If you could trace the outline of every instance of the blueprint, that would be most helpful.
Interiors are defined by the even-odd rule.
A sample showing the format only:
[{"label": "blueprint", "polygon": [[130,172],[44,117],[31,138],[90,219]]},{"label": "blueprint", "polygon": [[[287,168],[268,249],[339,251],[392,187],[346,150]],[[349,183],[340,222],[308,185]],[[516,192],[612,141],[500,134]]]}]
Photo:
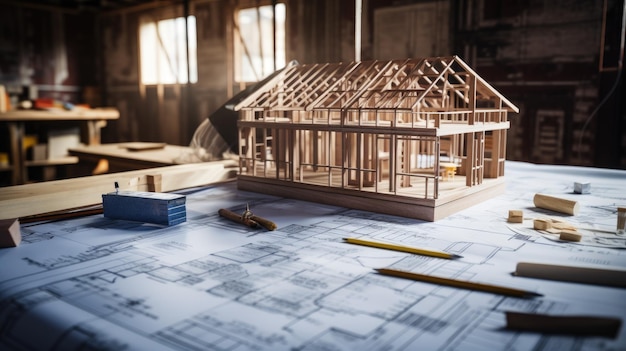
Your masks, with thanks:
[{"label": "blueprint", "polygon": [[[626,205],[626,172],[507,162],[507,193],[434,223],[240,191],[233,182],[187,191],[187,222],[169,227],[109,219],[96,215],[70,220],[22,225],[23,244],[15,248],[0,249],[0,350],[490,350],[626,350],[626,289],[524,278],[511,275],[519,261],[620,269],[626,269],[625,238],[609,233],[616,227],[616,207]],[[560,315],[590,315],[622,318],[622,327],[617,338],[555,335],[505,330],[505,310]],[[541,298],[523,299],[379,275],[373,269],[386,267],[529,290],[544,294]],[[527,217],[551,216],[588,229],[581,243],[561,242],[531,229],[533,223],[511,224],[506,222],[509,209],[522,209]],[[362,237],[446,251],[463,256],[456,260],[441,259],[343,243],[344,237]],[[567,216],[535,208],[531,199],[536,192],[578,200],[582,207],[578,216]],[[220,207],[241,213],[247,205],[255,214],[278,223],[275,231],[249,228],[218,216]],[[573,194],[573,181],[591,182],[591,194]]]}]

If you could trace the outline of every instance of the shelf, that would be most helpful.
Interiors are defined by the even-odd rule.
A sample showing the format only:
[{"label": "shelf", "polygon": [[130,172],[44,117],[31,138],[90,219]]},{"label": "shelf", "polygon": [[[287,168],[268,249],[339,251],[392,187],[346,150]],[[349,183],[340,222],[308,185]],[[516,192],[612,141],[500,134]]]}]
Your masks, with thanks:
[{"label": "shelf", "polygon": [[[33,161],[26,160],[26,153],[22,146],[27,123],[37,123],[46,122],[48,127],[57,122],[74,122],[80,124],[81,132],[81,142],[87,145],[96,145],[101,143],[101,129],[105,127],[108,121],[119,119],[119,111],[114,108],[77,109],[70,111],[11,110],[0,114],[0,123],[7,124],[10,143],[9,157],[14,163],[10,171],[11,175],[10,184],[17,185],[29,182],[28,175],[28,167],[32,168],[33,173],[45,173],[45,179],[53,179],[55,166],[73,165],[78,163],[78,159],[74,157],[63,157],[51,160]],[[63,173],[69,167],[58,167]],[[42,128],[41,134],[44,130],[52,128]]]},{"label": "shelf", "polygon": [[13,171],[13,167],[10,165],[0,165],[0,172],[7,171]]},{"label": "shelf", "polygon": [[77,164],[79,160],[78,157],[72,156],[68,156],[66,157],[52,159],[32,161],[25,161],[25,166],[29,167],[42,166],[55,166],[62,165]]},{"label": "shelf", "polygon": [[92,109],[77,109],[69,111],[63,110],[13,110],[1,113],[0,114],[0,121],[57,121],[62,120],[71,121],[108,120],[114,120],[119,118],[119,110],[112,108],[96,108]]}]

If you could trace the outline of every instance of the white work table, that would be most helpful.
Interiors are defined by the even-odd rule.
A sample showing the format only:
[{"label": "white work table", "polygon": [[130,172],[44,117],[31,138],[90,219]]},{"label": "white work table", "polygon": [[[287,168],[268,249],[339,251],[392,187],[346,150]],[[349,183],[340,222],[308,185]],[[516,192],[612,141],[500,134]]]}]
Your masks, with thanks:
[{"label": "white work table", "polygon": [[[512,276],[518,262],[536,262],[626,270],[625,238],[609,233],[616,228],[616,208],[626,205],[626,171],[506,162],[506,193],[435,222],[429,222],[240,191],[234,181],[187,190],[187,222],[169,228],[110,219],[97,215],[55,222],[22,224],[23,242],[17,247],[0,250],[0,350],[76,350],[105,345],[111,349],[138,350],[393,350],[614,350],[626,347],[626,289]],[[560,316],[589,315],[622,319],[622,325],[616,337],[564,335],[506,330],[505,311],[540,313]],[[387,267],[535,291],[544,296],[527,299],[384,276],[373,269]],[[563,220],[581,228],[584,238],[580,243],[559,241],[555,236],[533,230],[531,219],[519,224],[506,222],[510,209],[522,210],[527,218],[548,217]],[[454,261],[343,243],[343,237],[368,238],[447,251],[464,257]],[[573,217],[533,207],[533,197],[537,192],[579,201],[580,213]],[[247,204],[255,214],[276,222],[278,230],[252,229],[218,216],[220,207],[242,214]],[[577,180],[591,183],[590,194],[573,193]]]}]

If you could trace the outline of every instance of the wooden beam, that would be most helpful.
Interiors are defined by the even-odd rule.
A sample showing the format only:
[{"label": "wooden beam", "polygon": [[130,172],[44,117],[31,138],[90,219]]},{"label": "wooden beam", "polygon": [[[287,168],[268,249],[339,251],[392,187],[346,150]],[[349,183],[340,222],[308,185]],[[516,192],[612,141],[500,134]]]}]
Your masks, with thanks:
[{"label": "wooden beam", "polygon": [[156,185],[153,179],[160,178],[161,191],[166,192],[230,180],[236,177],[235,161],[218,161],[212,162],[180,165],[84,177],[22,185],[4,187],[0,193],[0,219],[6,219],[23,217],[100,204],[102,203],[102,194],[114,191],[114,183],[118,182],[121,190],[148,191]]}]

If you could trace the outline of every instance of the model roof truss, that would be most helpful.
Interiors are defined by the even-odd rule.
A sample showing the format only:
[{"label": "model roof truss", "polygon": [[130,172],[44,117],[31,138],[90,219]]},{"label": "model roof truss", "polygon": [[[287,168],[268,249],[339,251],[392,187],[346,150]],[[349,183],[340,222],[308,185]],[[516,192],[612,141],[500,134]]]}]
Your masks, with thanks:
[{"label": "model roof truss", "polygon": [[514,105],[492,87],[457,56],[431,58],[327,64],[297,65],[287,68],[273,81],[258,89],[239,104],[240,166],[239,184],[242,189],[259,188],[267,192],[323,202],[343,202],[344,206],[374,210],[430,220],[450,214],[453,208],[459,208],[459,202],[472,203],[502,188],[506,145],[506,131],[509,127],[507,112],[519,112]]}]

